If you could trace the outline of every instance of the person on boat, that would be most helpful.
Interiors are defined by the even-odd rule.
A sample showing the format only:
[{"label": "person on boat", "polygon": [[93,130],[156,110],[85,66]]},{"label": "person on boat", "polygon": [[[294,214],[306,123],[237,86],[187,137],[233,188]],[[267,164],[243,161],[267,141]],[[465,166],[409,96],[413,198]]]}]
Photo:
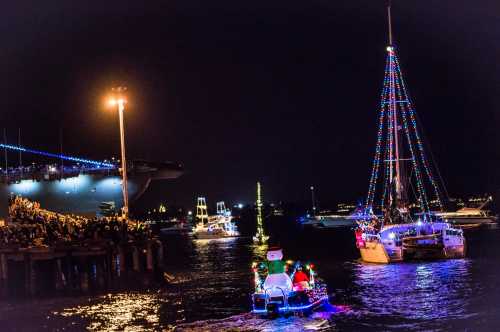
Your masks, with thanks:
[{"label": "person on boat", "polygon": [[379,232],[381,230],[381,226],[382,226],[380,221],[376,215],[373,215],[370,222],[370,226],[373,227],[373,228],[375,232]]},{"label": "person on boat", "polygon": [[298,266],[293,279],[294,290],[304,290],[309,288],[309,276],[303,271],[302,266]]}]

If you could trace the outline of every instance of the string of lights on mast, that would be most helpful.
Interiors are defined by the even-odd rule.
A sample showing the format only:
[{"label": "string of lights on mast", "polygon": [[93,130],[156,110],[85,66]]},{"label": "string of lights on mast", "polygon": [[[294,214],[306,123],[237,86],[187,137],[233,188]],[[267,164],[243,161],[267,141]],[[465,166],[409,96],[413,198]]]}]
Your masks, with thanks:
[{"label": "string of lights on mast", "polygon": [[[431,187],[436,201],[441,209],[443,208],[439,188],[435,180],[425,152],[417,124],[415,108],[412,103],[405,84],[393,41],[390,4],[388,8],[389,34],[389,44],[387,48],[387,54],[383,85],[381,94],[376,145],[365,206],[366,213],[372,214],[376,197],[377,187],[382,160],[384,164],[384,178],[380,198],[380,207],[392,204],[395,200],[402,201],[406,189],[402,182],[402,171],[401,162],[407,160],[411,162],[412,174],[409,176],[415,178],[417,202],[424,216],[430,213],[430,201],[426,191],[425,183],[426,179]],[[405,146],[410,155],[408,159],[400,158]],[[402,130],[403,135],[399,135]]]}]

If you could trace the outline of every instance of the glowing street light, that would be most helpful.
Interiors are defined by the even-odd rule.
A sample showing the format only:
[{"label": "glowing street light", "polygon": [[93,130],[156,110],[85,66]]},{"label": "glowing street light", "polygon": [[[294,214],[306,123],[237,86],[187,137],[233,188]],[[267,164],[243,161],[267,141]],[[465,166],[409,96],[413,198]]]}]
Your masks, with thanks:
[{"label": "glowing street light", "polygon": [[124,201],[124,205],[122,211],[122,216],[126,218],[128,217],[129,207],[128,193],[127,172],[127,166],[125,148],[124,120],[124,114],[125,105],[127,102],[124,94],[127,89],[126,87],[120,87],[112,88],[113,96],[109,100],[109,105],[113,107],[117,106],[118,110],[120,127],[121,156],[122,186],[123,197]]}]

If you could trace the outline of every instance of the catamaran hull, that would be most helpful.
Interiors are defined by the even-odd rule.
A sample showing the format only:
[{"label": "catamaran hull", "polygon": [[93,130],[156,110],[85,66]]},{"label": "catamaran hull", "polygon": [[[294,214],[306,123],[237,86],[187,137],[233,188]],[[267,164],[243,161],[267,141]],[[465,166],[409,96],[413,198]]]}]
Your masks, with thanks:
[{"label": "catamaran hull", "polygon": [[405,261],[418,260],[429,260],[452,259],[459,259],[465,257],[465,246],[456,246],[452,247],[444,247],[434,248],[430,247],[420,248],[405,248],[403,252]]},{"label": "catamaran hull", "polygon": [[364,247],[360,248],[361,259],[365,262],[370,263],[387,264],[393,262],[398,262],[403,260],[402,249],[400,248],[386,248],[382,243],[378,242],[366,242]]},{"label": "catamaran hull", "polygon": [[444,257],[448,259],[457,259],[464,258],[466,254],[466,246],[464,242],[464,245],[460,246],[446,247],[443,249],[444,253]]},{"label": "catamaran hull", "polygon": [[364,248],[360,248],[361,257],[363,262],[370,263],[387,264],[397,262],[416,260],[427,260],[450,259],[459,259],[465,257],[466,249],[465,243],[461,245],[442,247],[432,247],[428,246],[424,247],[386,248],[382,243],[376,242],[367,242]]}]

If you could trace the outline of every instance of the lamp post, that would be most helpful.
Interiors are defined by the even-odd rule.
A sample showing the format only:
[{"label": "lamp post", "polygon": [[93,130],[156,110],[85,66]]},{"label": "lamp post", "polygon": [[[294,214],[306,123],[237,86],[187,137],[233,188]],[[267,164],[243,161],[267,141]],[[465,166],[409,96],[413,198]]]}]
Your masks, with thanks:
[{"label": "lamp post", "polygon": [[311,186],[310,188],[311,192],[312,208],[313,212],[313,216],[317,215],[316,214],[316,204],[314,190],[314,186]]},{"label": "lamp post", "polygon": [[117,106],[118,110],[119,118],[120,132],[121,154],[121,162],[122,184],[122,189],[124,204],[122,211],[122,217],[128,218],[129,209],[128,194],[127,170],[126,153],[125,144],[124,121],[124,111],[126,102],[127,102],[123,94],[126,90],[126,87],[118,87],[112,89],[114,96],[109,100],[110,106]]}]

